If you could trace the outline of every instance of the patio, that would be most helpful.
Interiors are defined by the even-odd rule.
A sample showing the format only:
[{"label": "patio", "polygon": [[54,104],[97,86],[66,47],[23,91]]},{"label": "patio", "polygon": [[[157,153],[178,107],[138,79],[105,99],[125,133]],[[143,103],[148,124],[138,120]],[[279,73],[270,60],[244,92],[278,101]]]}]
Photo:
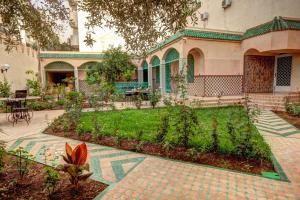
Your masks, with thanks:
[{"label": "patio", "polygon": [[[110,185],[104,192],[99,195],[96,199],[150,199],[154,198],[159,199],[202,199],[206,198],[213,199],[277,199],[297,199],[300,194],[300,168],[298,164],[300,161],[300,148],[299,131],[287,130],[283,135],[282,127],[291,126],[270,111],[264,111],[259,118],[259,124],[267,124],[267,127],[261,128],[258,126],[259,131],[265,138],[271,146],[274,155],[281,166],[289,181],[278,181],[236,172],[176,161],[140,154],[136,154],[112,148],[105,149],[106,147],[99,145],[88,144],[91,151],[90,161],[94,174],[93,179],[104,181]],[[20,145],[29,150],[32,154],[36,155],[44,147],[50,148],[52,152],[56,152],[63,153],[63,148],[65,141],[75,145],[78,141],[45,135],[37,132],[31,132],[35,135],[24,137],[20,135],[21,137],[8,143],[8,148],[15,148]],[[23,131],[29,128],[27,125],[23,124]],[[40,114],[45,117],[45,112]],[[35,158],[39,161],[39,155]],[[287,134],[290,132],[294,134]]]}]

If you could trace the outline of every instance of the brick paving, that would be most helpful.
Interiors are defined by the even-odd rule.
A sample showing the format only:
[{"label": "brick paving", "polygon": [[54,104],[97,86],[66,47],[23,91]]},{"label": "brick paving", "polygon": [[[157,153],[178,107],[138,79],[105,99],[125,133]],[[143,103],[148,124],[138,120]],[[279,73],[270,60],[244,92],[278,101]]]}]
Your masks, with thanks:
[{"label": "brick paving", "polygon": [[[110,185],[108,189],[99,195],[96,199],[103,199],[107,200],[120,199],[166,199],[170,200],[175,199],[269,199],[293,199],[300,200],[300,131],[289,124],[269,111],[263,111],[261,115],[258,119],[257,127],[270,145],[273,153],[290,181],[291,182],[273,180],[257,176],[240,173],[222,169],[176,161],[121,150],[99,145],[92,144],[88,144],[90,154],[89,159],[91,166],[91,171],[95,172],[92,178],[106,183]],[[7,144],[9,149],[14,149],[19,146],[22,146],[34,155],[36,160],[40,162],[44,162],[41,153],[46,149],[52,152],[53,160],[47,164],[56,165],[60,163],[61,159],[59,155],[63,153],[64,143],[68,142],[74,145],[80,142],[74,140],[41,134],[37,134],[32,136],[28,136],[11,141]]]}]

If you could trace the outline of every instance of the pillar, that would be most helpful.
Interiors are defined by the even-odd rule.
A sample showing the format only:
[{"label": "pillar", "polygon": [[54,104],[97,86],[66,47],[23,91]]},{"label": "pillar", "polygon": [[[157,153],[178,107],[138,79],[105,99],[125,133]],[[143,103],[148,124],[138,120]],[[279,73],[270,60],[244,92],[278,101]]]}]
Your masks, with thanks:
[{"label": "pillar", "polygon": [[159,68],[160,72],[160,89],[162,94],[165,94],[166,88],[165,89],[166,82],[165,77],[166,79],[165,72],[165,60],[161,60],[161,63]]},{"label": "pillar", "polygon": [[148,67],[148,87],[152,89],[154,85],[153,86],[153,82],[152,75],[153,77],[152,73],[153,75],[152,70],[152,64],[149,64]]},{"label": "pillar", "polygon": [[78,69],[76,66],[74,69],[75,86],[75,90],[79,92],[79,84],[78,73]]},{"label": "pillar", "polygon": [[138,68],[138,82],[143,82],[143,69],[142,68]]}]

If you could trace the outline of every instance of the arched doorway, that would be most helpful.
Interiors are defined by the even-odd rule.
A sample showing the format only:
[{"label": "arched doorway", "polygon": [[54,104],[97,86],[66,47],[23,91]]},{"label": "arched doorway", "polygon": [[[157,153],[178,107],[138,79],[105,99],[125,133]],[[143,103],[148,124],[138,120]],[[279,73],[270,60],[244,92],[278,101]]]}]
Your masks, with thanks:
[{"label": "arched doorway", "polygon": [[154,89],[155,89],[159,88],[160,84],[160,59],[156,56],[154,56],[151,60],[152,69],[151,73],[152,71],[152,84]]},{"label": "arched doorway", "polygon": [[165,82],[166,80],[165,90],[168,94],[169,93],[175,90],[176,90],[176,83],[173,78],[174,77],[179,74],[179,54],[177,50],[173,48],[170,48],[166,53],[164,57],[165,59]]},{"label": "arched doorway", "polygon": [[49,87],[61,85],[65,85],[67,87],[71,90],[73,90],[75,89],[74,80],[74,67],[70,64],[66,62],[58,61],[57,62],[53,62],[48,64],[44,67],[45,72],[46,86]]},{"label": "arched doorway", "polygon": [[148,82],[148,63],[145,61],[144,60],[142,64],[143,74],[143,82]]},{"label": "arched doorway", "polygon": [[94,88],[90,85],[87,83],[86,78],[86,74],[88,69],[99,63],[95,61],[91,61],[84,63],[76,69],[78,69],[78,87],[79,91],[87,95],[92,94],[90,93],[94,92]]}]

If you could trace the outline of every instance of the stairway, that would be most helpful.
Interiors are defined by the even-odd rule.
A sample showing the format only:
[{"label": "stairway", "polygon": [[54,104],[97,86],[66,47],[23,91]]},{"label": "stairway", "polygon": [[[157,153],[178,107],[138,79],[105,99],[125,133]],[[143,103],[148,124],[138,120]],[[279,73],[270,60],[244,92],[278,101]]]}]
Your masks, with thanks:
[{"label": "stairway", "polygon": [[300,97],[299,93],[291,94],[279,94],[281,93],[275,94],[264,94],[250,93],[249,95],[248,93],[250,100],[250,105],[256,105],[261,109],[272,110],[281,111],[285,111],[285,105],[287,98],[290,99],[292,99],[293,102],[299,101],[299,97]]}]

